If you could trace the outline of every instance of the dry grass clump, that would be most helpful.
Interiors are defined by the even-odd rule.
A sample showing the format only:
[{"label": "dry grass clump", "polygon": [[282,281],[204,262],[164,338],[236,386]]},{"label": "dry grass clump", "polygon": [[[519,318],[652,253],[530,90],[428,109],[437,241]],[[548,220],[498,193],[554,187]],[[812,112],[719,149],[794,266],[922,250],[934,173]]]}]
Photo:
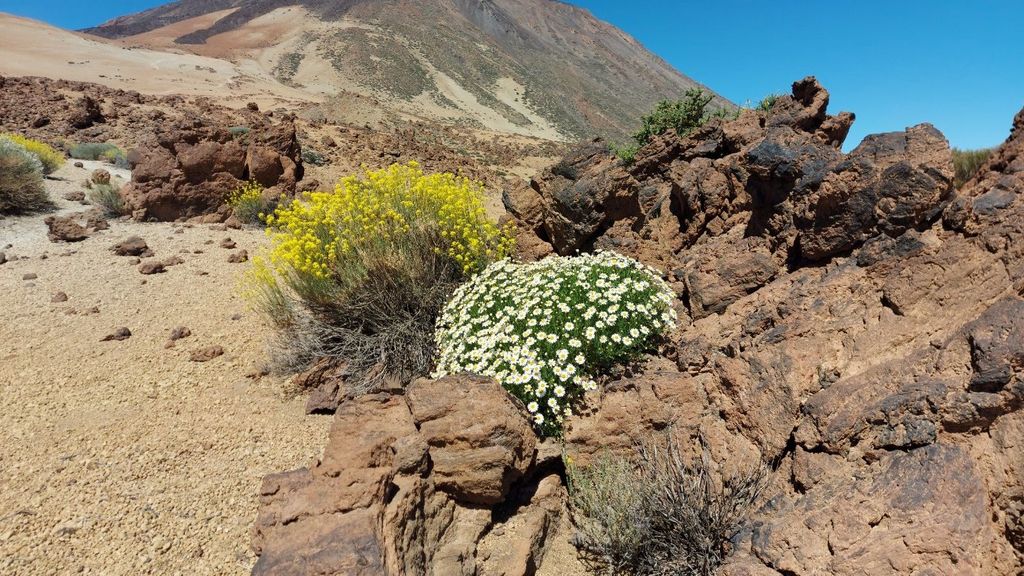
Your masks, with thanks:
[{"label": "dry grass clump", "polygon": [[990,148],[974,150],[965,150],[953,148],[953,160],[955,173],[954,182],[957,189],[961,187],[977,173],[981,167],[988,159],[994,150]]},{"label": "dry grass clump", "polygon": [[124,201],[119,189],[115,186],[108,183],[92,183],[87,193],[87,197],[92,204],[101,208],[106,215],[113,217],[122,216],[125,212]]},{"label": "dry grass clump", "polygon": [[35,212],[52,208],[53,204],[47,194],[43,179],[43,165],[39,158],[11,140],[0,138],[0,214],[14,214]]},{"label": "dry grass clump", "polygon": [[699,459],[689,461],[669,434],[666,440],[650,440],[637,446],[635,458],[604,456],[585,469],[568,464],[570,502],[577,531],[575,543],[593,569],[606,574],[644,576],[712,576],[727,556],[729,541],[739,530],[747,514],[759,500],[766,485],[767,467],[760,463],[744,473],[724,476],[718,475],[706,447]]}]

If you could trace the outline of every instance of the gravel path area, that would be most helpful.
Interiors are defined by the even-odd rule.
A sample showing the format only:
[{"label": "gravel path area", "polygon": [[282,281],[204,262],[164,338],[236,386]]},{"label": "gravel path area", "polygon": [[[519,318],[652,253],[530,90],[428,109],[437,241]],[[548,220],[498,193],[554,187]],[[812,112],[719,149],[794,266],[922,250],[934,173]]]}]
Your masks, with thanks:
[{"label": "gravel path area", "polygon": [[[247,546],[262,475],[304,465],[322,453],[330,418],[303,415],[303,398],[292,395],[283,379],[247,377],[261,367],[266,329],[237,294],[238,279],[247,265],[228,263],[228,256],[244,248],[252,255],[265,239],[259,230],[215,230],[210,227],[111,221],[111,227],[73,245],[48,241],[43,216],[0,219],[0,248],[9,260],[0,266],[0,516],[0,574],[246,574],[255,559]],[[177,256],[184,260],[160,274],[142,275],[128,257],[114,255],[109,248],[130,235],[142,236],[159,259]],[[80,187],[94,166],[75,168],[68,163],[48,184],[55,199]],[[218,344],[225,353],[206,362],[191,361],[191,353]],[[165,348],[173,329],[186,326],[192,334]],[[132,334],[125,340],[100,341],[125,326]],[[61,213],[88,208],[60,199]],[[236,250],[220,247],[226,236],[237,242]]]}]

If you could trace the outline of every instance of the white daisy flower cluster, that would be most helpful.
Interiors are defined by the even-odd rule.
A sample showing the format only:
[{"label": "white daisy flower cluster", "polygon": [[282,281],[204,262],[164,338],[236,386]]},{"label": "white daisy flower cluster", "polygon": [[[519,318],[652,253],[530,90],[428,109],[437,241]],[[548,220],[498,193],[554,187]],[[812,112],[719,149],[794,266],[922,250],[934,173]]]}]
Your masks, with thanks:
[{"label": "white daisy flower cluster", "polygon": [[467,371],[492,377],[524,402],[541,434],[558,435],[563,420],[570,416],[585,392],[597,388],[594,378],[614,365],[635,359],[655,340],[676,325],[676,314],[670,304],[674,295],[657,271],[612,251],[570,257],[549,257],[539,262],[520,264],[504,260],[492,264],[456,291],[437,321],[438,360],[434,378]]}]

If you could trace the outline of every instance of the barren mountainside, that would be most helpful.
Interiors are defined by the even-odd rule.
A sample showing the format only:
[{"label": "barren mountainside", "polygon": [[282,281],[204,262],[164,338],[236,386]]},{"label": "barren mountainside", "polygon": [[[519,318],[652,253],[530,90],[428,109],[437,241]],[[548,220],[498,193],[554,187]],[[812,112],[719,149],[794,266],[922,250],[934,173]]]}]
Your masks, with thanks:
[{"label": "barren mountainside", "polygon": [[[620,138],[634,127],[638,117],[660,99],[677,97],[699,84],[677,71],[622,31],[569,4],[548,0],[344,0],[184,0],[119,18],[84,32],[138,46],[188,51],[237,61],[250,59],[285,83],[327,96],[357,94],[372,97],[403,110],[515,132],[558,138],[602,136]],[[733,106],[716,95],[716,106]]]}]

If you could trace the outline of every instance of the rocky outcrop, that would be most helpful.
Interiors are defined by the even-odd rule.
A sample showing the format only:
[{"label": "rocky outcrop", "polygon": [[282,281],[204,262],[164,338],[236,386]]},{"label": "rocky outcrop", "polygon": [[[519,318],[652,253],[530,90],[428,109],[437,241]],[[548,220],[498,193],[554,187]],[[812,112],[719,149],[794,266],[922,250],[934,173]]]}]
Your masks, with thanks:
[{"label": "rocky outcrop", "polygon": [[[604,384],[568,424],[561,448],[531,443],[516,429],[517,406],[495,386],[475,389],[475,379],[416,384],[404,395],[345,398],[340,382],[329,396],[341,402],[324,461],[312,469],[268,480],[255,542],[263,554],[257,572],[276,566],[326,570],[360,561],[370,574],[491,574],[486,563],[518,549],[507,574],[530,574],[543,559],[553,520],[565,515],[560,450],[582,465],[607,452],[628,453],[650,433],[672,432],[686,455],[709,455],[715,475],[743,471],[762,461],[770,465],[769,492],[728,546],[732,553],[718,573],[731,576],[898,575],[922,574],[1019,575],[1024,562],[1024,113],[1018,114],[1012,136],[969,184],[954,192],[949,149],[941,135],[927,124],[867,139],[847,155],[839,150],[853,115],[827,115],[828,93],[808,78],[767,112],[745,111],[735,120],[711,123],[684,139],[664,134],[639,152],[635,165],[624,167],[597,141],[582,148],[529,185],[510,190],[505,200],[521,231],[520,249],[530,256],[611,247],[663,270],[678,294],[681,327],[644,368]],[[493,541],[509,509],[515,522],[535,527],[512,544]]]},{"label": "rocky outcrop", "polygon": [[230,207],[225,204],[228,194],[246,181],[255,180],[277,196],[294,194],[296,183],[302,177],[303,171],[294,123],[286,122],[274,125],[268,122],[237,138],[224,127],[209,126],[195,120],[164,131],[159,131],[147,142],[131,151],[129,159],[133,165],[132,182],[123,189],[126,205],[136,219],[169,221],[218,214],[220,222],[229,216]]},{"label": "rocky outcrop", "polygon": [[[521,215],[555,251],[565,249],[556,233],[563,185],[573,187],[585,178],[623,177],[635,190],[664,185],[677,196],[706,193],[691,210],[672,211],[671,250],[643,235],[656,233],[653,216],[627,217],[600,224],[584,244],[613,246],[666,269],[680,294],[680,307],[692,313],[666,352],[676,363],[609,385],[591,401],[593,408],[577,417],[566,437],[567,451],[583,461],[603,449],[628,451],[635,440],[652,431],[671,429],[693,445],[707,446],[724,467],[765,460],[775,467],[773,491],[734,542],[736,551],[720,573],[734,575],[889,574],[1018,574],[1024,562],[1021,536],[1024,478],[1020,475],[1024,394],[1024,249],[1024,112],[1016,118],[1014,134],[974,180],[957,193],[948,188],[948,157],[942,137],[929,127],[914,127],[903,133],[869,137],[847,156],[820,147],[837,139],[799,133],[794,127],[821,126],[814,98],[799,98],[806,81],[757,124],[745,118],[705,129],[706,136],[651,144],[647,152],[717,148],[715,133],[757,134],[747,126],[764,123],[765,141],[751,142],[725,173],[713,167],[723,159],[693,159],[682,169],[676,156],[663,157],[659,169],[633,174],[596,155],[613,177],[582,170],[574,183],[551,176],[530,188],[539,196]],[[794,155],[772,142],[779,109],[785,110],[788,138],[824,143]],[[731,193],[725,213],[708,214],[724,205],[705,192],[714,186]],[[612,210],[595,209],[591,218],[602,222]],[[694,222],[707,223],[694,238],[688,236]],[[823,171],[809,185],[815,164]],[[647,165],[642,151],[636,166]]]},{"label": "rocky outcrop", "polygon": [[784,273],[790,267],[842,255],[880,233],[892,237],[933,223],[953,195],[951,153],[943,136],[930,125],[915,126],[902,132],[870,136],[848,155],[839,151],[854,117],[849,112],[830,117],[826,112],[829,95],[812,77],[793,84],[793,95],[780,98],[769,113],[745,109],[735,121],[714,121],[682,139],[670,131],[640,149],[633,165],[625,166],[599,141],[586,145],[534,180],[505,192],[505,205],[520,227],[520,244],[532,258],[551,252],[570,254],[577,250],[608,249],[631,255],[667,271],[694,319],[722,311],[726,306]]},{"label": "rocky outcrop", "polygon": [[[349,399],[338,407],[323,459],[312,467],[266,477],[261,490],[261,509],[254,528],[253,547],[260,557],[253,574],[422,574],[426,575],[523,574],[521,566],[535,565],[544,548],[544,536],[563,511],[564,491],[558,476],[536,463],[537,441],[523,408],[496,383],[488,379],[465,375],[413,382],[405,394],[372,394]],[[492,527],[515,523],[515,534],[526,537],[524,547],[518,538],[494,536]],[[478,553],[478,544],[489,531],[486,554]],[[514,513],[495,517],[492,507],[509,509]]]}]

